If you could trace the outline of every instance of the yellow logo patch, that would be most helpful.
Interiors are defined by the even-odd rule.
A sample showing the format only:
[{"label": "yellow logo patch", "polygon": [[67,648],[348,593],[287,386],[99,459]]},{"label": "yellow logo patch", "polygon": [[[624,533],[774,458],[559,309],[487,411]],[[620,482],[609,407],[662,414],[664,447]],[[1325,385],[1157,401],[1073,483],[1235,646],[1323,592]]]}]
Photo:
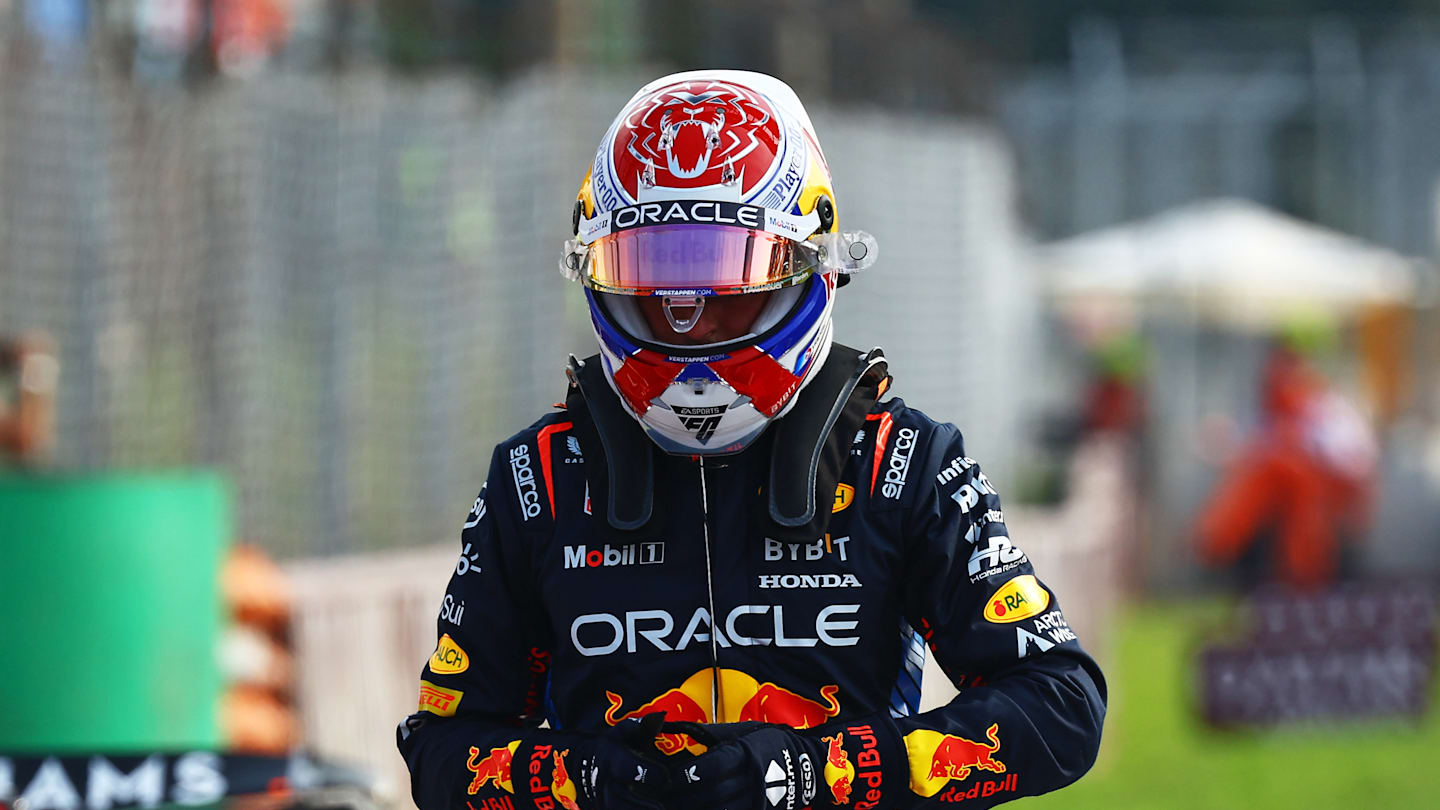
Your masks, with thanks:
[{"label": "yellow logo patch", "polygon": [[463,696],[463,692],[438,686],[427,681],[421,679],[418,711],[424,711],[444,717],[453,716],[458,708],[458,704]]},{"label": "yellow logo patch", "polygon": [[1012,623],[1036,616],[1046,609],[1050,602],[1050,595],[1038,582],[1033,575],[1022,575],[1012,579],[996,591],[985,608],[984,615],[987,620],[993,623]]},{"label": "yellow logo patch", "polygon": [[[986,731],[984,741],[946,734],[928,729],[918,729],[905,735],[904,739],[909,761],[911,790],[920,796],[931,797],[938,793],[953,781],[962,783],[981,770],[1001,775],[1007,772],[1007,766],[995,756],[1001,747],[998,724],[992,723]],[[978,783],[962,798],[979,797],[981,789]],[[985,795],[992,795],[993,789]]]},{"label": "yellow logo patch", "polygon": [[836,489],[832,509],[832,513],[837,513],[849,507],[853,501],[855,490],[853,486],[843,483],[839,483]]},{"label": "yellow logo patch", "polygon": [[469,666],[468,656],[448,634],[443,634],[437,647],[429,660],[429,670],[436,674],[456,674],[464,672]]}]

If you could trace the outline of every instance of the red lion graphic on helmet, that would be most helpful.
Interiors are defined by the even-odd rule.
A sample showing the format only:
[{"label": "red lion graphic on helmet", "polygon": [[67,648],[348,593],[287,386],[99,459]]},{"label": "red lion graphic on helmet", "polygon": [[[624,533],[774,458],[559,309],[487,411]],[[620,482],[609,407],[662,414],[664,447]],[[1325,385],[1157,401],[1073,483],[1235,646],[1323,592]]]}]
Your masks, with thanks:
[{"label": "red lion graphic on helmet", "polygon": [[620,122],[613,143],[612,158],[619,181],[634,200],[639,198],[639,187],[696,188],[738,183],[741,198],[766,178],[781,152],[781,125],[768,100],[745,87],[717,81],[686,81],[660,88],[634,104]]}]

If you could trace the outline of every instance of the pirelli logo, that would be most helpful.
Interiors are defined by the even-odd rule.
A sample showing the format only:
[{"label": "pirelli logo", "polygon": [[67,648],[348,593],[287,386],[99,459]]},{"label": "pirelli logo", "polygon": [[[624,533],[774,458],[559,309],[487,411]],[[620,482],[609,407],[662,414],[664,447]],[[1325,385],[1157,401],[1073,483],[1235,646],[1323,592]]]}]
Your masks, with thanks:
[{"label": "pirelli logo", "polygon": [[420,684],[418,711],[422,711],[445,717],[453,716],[456,712],[463,692],[438,686],[423,679]]}]

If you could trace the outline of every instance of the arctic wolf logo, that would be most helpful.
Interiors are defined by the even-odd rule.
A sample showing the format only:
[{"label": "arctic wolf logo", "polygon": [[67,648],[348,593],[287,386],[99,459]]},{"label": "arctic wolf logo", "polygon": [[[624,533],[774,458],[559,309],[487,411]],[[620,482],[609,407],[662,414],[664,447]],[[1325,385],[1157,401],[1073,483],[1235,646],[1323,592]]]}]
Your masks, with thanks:
[{"label": "arctic wolf logo", "polygon": [[640,185],[674,188],[696,188],[739,183],[741,200],[767,176],[781,151],[781,125],[767,99],[745,88],[715,81],[692,81],[670,85],[654,92],[631,107],[615,134],[612,157],[619,180],[632,199],[637,199]]}]

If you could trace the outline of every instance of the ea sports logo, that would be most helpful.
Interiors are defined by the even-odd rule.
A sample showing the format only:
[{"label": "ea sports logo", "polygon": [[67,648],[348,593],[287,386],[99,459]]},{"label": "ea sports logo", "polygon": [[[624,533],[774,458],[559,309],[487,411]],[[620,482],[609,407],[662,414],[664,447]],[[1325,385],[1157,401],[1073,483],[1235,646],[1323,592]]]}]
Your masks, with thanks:
[{"label": "ea sports logo", "polygon": [[669,188],[698,188],[735,183],[742,201],[770,175],[781,151],[782,127],[769,101],[746,88],[720,82],[691,80],[661,88],[635,103],[619,122],[611,146],[611,156],[618,181],[633,201],[639,199],[641,185]]}]

